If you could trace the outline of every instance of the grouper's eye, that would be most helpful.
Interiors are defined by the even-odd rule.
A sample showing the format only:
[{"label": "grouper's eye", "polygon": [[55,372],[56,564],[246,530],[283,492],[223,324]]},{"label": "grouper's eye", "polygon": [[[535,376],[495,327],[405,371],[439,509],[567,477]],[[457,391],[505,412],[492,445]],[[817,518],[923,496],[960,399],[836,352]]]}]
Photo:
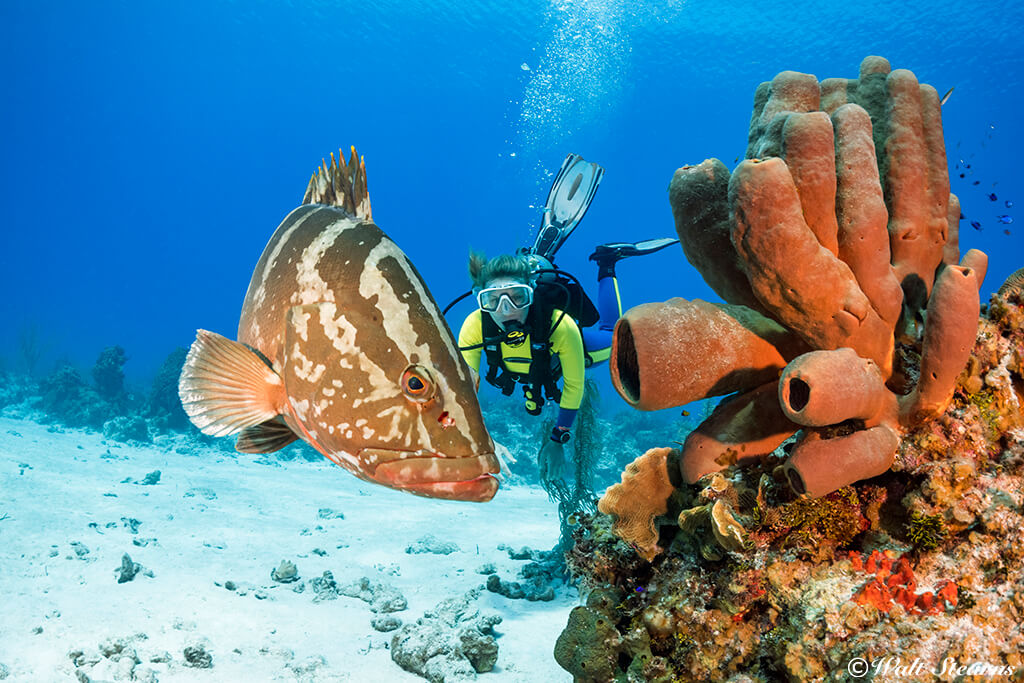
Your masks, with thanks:
[{"label": "grouper's eye", "polygon": [[417,402],[425,402],[431,399],[434,395],[435,387],[433,382],[427,369],[419,365],[411,365],[402,373],[401,384],[402,388],[406,396],[411,400]]}]

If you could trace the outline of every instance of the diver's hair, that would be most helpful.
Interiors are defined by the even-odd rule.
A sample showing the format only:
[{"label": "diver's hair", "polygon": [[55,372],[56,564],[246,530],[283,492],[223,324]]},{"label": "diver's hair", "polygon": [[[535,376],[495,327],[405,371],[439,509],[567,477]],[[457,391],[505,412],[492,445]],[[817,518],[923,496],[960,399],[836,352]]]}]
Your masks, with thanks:
[{"label": "diver's hair", "polygon": [[510,278],[526,283],[532,283],[532,265],[527,256],[504,254],[488,260],[483,253],[471,250],[469,258],[469,274],[475,290],[481,289],[490,281],[497,278]]}]

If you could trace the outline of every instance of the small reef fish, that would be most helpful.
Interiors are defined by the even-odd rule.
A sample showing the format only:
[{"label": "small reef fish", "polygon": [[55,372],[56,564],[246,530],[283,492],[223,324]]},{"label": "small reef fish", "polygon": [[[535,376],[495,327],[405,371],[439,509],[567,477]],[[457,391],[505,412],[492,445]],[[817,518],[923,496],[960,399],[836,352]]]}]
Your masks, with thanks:
[{"label": "small reef fish", "polygon": [[1003,224],[1013,224],[1013,217],[1009,215],[999,215],[998,218],[999,222]]},{"label": "small reef fish", "polygon": [[274,452],[301,437],[330,460],[361,479],[425,497],[482,502],[490,500],[498,490],[496,447],[485,427],[471,373],[440,310],[413,264],[372,220],[364,163],[353,148],[348,164],[342,155],[312,175],[302,205],[290,212],[274,232],[254,270],[242,307],[237,341],[200,329],[187,357],[179,382],[179,394],[188,417],[203,433],[213,436],[239,435],[236,449],[250,453]]},{"label": "small reef fish", "polygon": [[998,200],[998,198],[996,194],[991,192],[988,196],[989,200],[994,202]]},{"label": "small reef fish", "polygon": [[954,91],[955,85],[954,87],[950,87],[948,91],[944,94],[940,100],[940,106],[945,105]]}]

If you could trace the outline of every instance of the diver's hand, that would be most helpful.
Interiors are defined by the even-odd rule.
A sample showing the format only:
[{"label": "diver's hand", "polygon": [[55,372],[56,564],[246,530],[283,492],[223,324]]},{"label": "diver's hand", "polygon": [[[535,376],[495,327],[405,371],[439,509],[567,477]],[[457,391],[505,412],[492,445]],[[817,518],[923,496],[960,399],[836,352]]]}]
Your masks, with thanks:
[{"label": "diver's hand", "polygon": [[562,478],[565,466],[564,444],[550,439],[546,439],[538,455],[538,465],[540,472],[541,481],[544,483]]}]

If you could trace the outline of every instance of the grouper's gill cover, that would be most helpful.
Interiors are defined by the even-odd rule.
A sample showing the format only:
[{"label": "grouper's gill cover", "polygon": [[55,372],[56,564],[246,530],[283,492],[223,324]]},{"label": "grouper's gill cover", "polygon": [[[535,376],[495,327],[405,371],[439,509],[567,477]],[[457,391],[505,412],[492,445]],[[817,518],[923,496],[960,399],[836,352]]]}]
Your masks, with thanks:
[{"label": "grouper's gill cover", "polygon": [[194,423],[207,434],[223,435],[240,432],[238,450],[269,453],[301,437],[334,462],[363,479],[429,497],[486,501],[497,491],[495,447],[484,426],[471,373],[462,358],[453,335],[420,275],[402,251],[371,220],[363,166],[354,151],[350,160],[322,167],[309,183],[305,204],[292,211],[275,231],[256,266],[244,301],[237,343],[201,330],[187,360],[179,383],[183,404]]}]

